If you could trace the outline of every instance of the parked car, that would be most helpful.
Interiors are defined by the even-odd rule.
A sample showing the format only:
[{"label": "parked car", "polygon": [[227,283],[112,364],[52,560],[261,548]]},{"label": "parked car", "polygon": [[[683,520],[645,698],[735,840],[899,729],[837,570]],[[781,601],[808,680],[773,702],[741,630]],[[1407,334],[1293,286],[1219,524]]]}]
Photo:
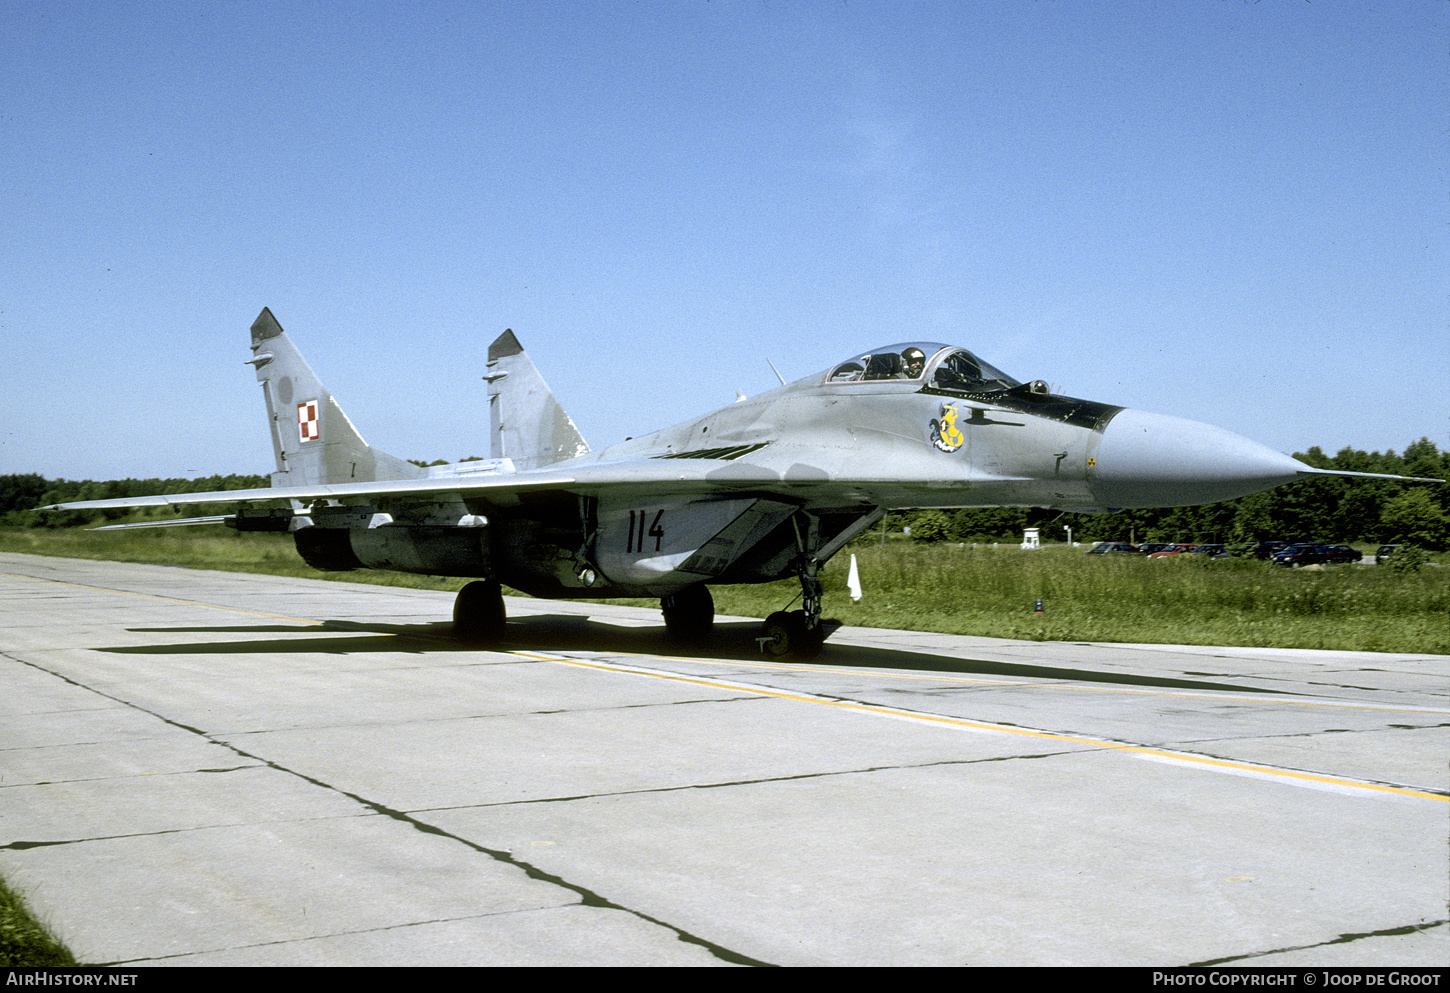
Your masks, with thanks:
[{"label": "parked car", "polygon": [[1270,557],[1270,561],[1276,564],[1295,568],[1310,565],[1323,564],[1329,560],[1329,546],[1318,543],[1295,543]]},{"label": "parked car", "polygon": [[1253,542],[1235,549],[1236,553],[1246,557],[1251,556],[1258,559],[1265,560],[1270,558],[1276,553],[1288,547],[1289,542],[1277,540]]},{"label": "parked car", "polygon": [[1327,562],[1334,563],[1356,563],[1361,561],[1363,557],[1362,553],[1347,545],[1339,544],[1325,546],[1328,555]]},{"label": "parked car", "polygon": [[1143,543],[1138,546],[1138,553],[1147,556],[1164,550],[1173,547],[1168,543]]},{"label": "parked car", "polygon": [[1213,558],[1226,558],[1231,556],[1225,545],[1217,543],[1210,543],[1208,544],[1201,544],[1194,547],[1191,554],[1196,555],[1201,555]]},{"label": "parked car", "polygon": [[1149,558],[1164,558],[1193,552],[1199,546],[1189,543],[1178,543],[1167,546],[1162,550],[1150,554]]},{"label": "parked car", "polygon": [[1085,554],[1095,555],[1114,554],[1135,554],[1140,550],[1135,546],[1126,542],[1101,542],[1089,550]]},{"label": "parked car", "polygon": [[1426,551],[1412,544],[1381,545],[1375,556],[1376,564],[1383,564],[1415,570],[1430,562],[1430,558]]}]

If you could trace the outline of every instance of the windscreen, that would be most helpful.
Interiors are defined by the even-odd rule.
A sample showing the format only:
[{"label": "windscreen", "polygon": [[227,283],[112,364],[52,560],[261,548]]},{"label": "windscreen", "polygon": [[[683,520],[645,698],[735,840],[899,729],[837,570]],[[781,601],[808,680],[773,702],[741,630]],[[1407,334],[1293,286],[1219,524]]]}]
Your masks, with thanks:
[{"label": "windscreen", "polygon": [[939,388],[970,392],[1002,390],[1018,386],[1019,382],[964,349],[935,342],[906,342],[872,349],[834,367],[827,375],[827,383],[848,383],[882,381],[924,381]]},{"label": "windscreen", "polygon": [[937,364],[932,375],[934,384],[940,388],[967,391],[984,391],[1008,389],[1020,385],[1018,381],[978,358],[972,353],[964,349],[953,349],[943,356]]}]

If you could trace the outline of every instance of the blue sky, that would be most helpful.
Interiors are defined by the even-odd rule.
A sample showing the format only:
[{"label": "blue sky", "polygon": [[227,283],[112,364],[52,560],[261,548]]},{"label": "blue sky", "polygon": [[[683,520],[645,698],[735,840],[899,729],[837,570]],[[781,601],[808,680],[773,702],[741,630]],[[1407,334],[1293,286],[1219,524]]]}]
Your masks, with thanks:
[{"label": "blue sky", "polygon": [[0,231],[0,329],[10,349],[0,411],[0,471],[95,479],[272,471],[266,427],[247,347],[249,323],[268,305],[371,443],[404,458],[488,455],[484,369],[489,341],[512,327],[595,449],[773,387],[768,358],[791,380],[878,344],[922,338],[965,345],[1019,379],[1043,379],[1066,394],[1208,421],[1290,453],[1310,446],[1400,450],[1423,435],[1450,449],[1450,3],[1276,0],[869,2],[407,2],[81,3],[0,1]]}]

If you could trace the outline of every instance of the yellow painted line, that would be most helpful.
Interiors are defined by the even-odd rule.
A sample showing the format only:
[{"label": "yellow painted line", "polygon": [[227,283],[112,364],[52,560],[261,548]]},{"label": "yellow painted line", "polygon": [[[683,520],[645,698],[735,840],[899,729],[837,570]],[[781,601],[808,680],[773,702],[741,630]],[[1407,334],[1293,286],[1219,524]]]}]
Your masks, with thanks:
[{"label": "yellow painted line", "polygon": [[531,659],[605,671],[644,676],[716,689],[750,693],[762,696],[799,702],[819,704],[872,715],[905,719],[987,732],[994,732],[1115,750],[1150,757],[1174,760],[1212,768],[1280,777],[1333,786],[1361,789],[1450,803],[1450,796],[1430,792],[1235,761],[1224,760],[1132,744],[924,713],[790,692],[740,683],[734,683],[628,666],[621,666],[518,651],[511,654]]},{"label": "yellow painted line", "polygon": [[[777,690],[747,684],[731,683],[636,667],[613,665],[519,651],[509,653],[525,658],[604,671],[636,675],[799,702],[820,704],[875,715],[1098,747],[1229,770],[1282,777],[1341,787],[1357,788],[1450,803],[1450,796],[1434,793],[1246,763],[1228,761],[1150,747],[936,715]],[[21,575],[0,573],[3,577],[29,580],[80,589],[282,620],[321,627],[324,622],[184,600]],[[942,676],[862,672],[887,678],[908,678],[1032,686],[1051,686],[1068,684],[1032,684]],[[717,663],[783,670],[843,673],[841,669],[730,661]],[[1114,692],[1221,699],[1236,699],[1200,694],[1183,694],[1090,687],[1071,687]],[[1393,708],[1358,707],[1354,709],[1399,709]],[[709,660],[680,659],[693,663]]]},{"label": "yellow painted line", "polygon": [[107,593],[167,603],[172,603],[281,620],[316,626],[324,626],[324,622],[221,606],[195,601],[137,593],[122,590],[78,584],[30,576],[0,573],[2,577],[30,580],[78,589]]},{"label": "yellow painted line", "polygon": [[[700,663],[734,667],[746,667],[785,671],[815,672],[842,675],[876,676],[885,679],[919,680],[1032,688],[1065,689],[1091,692],[1170,697],[1180,699],[1203,699],[1232,702],[1271,703],[1293,706],[1436,715],[1450,715],[1450,708],[1414,708],[1296,699],[1279,691],[1266,691],[1266,697],[1235,696],[1224,693],[1191,693],[1184,691],[1134,689],[1125,687],[1080,685],[1066,680],[1053,683],[953,676],[945,674],[918,674],[838,667],[790,665],[775,663],[754,663],[741,660],[720,660],[685,657],[649,656],[630,653],[617,653],[623,656],[641,658],[657,658],[688,663]],[[1004,662],[1007,666],[1020,663]]]}]

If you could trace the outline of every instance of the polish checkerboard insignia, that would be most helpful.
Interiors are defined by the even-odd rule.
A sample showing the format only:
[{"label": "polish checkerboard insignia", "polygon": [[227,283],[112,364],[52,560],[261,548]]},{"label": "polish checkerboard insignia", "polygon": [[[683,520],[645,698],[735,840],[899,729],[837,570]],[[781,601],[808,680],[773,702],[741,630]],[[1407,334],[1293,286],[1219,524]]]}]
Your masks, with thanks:
[{"label": "polish checkerboard insignia", "polygon": [[312,400],[297,404],[297,413],[300,442],[306,442],[316,440],[320,437],[320,426],[318,412],[318,404],[316,400]]}]

